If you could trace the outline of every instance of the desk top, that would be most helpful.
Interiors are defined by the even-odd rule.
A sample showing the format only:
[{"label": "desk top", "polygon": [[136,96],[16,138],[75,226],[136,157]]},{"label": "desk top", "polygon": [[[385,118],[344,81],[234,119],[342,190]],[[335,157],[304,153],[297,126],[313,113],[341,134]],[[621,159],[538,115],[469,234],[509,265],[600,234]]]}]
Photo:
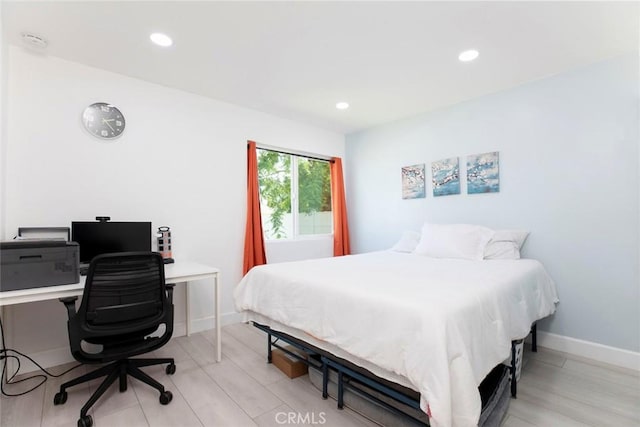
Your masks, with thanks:
[{"label": "desk top", "polygon": [[[82,295],[84,288],[86,276],[81,276],[79,282],[73,284],[49,286],[36,288],[0,292],[0,306],[55,299],[72,296]],[[165,265],[165,279],[166,283],[171,284],[210,278],[215,276],[221,271],[217,268],[193,262],[185,261],[181,261]]]}]

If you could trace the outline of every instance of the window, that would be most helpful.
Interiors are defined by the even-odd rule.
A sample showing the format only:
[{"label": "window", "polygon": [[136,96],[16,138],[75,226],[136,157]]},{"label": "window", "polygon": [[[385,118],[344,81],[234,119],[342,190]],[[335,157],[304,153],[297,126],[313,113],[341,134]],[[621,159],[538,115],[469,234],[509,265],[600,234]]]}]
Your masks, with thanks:
[{"label": "window", "polygon": [[319,160],[263,149],[257,149],[258,165],[258,175],[260,191],[260,205],[265,239],[269,240],[290,239],[295,239],[303,236],[332,234],[332,222],[330,176],[330,167],[328,161]]}]

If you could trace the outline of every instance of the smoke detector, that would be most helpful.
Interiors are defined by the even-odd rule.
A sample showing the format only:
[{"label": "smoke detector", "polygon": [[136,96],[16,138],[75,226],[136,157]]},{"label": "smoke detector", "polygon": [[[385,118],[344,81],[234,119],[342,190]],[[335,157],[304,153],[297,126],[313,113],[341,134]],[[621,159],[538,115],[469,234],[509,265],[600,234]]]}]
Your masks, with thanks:
[{"label": "smoke detector", "polygon": [[42,37],[34,34],[28,33],[23,33],[22,38],[23,42],[26,46],[40,50],[44,50],[47,46],[48,42]]}]

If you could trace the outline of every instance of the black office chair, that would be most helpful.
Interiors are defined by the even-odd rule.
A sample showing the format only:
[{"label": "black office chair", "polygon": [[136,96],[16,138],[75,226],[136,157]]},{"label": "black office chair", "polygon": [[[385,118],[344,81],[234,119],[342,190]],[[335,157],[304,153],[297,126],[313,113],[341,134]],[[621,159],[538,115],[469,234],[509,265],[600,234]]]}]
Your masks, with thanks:
[{"label": "black office chair", "polygon": [[[173,358],[144,359],[131,357],[158,349],[170,340],[173,330],[173,308],[172,297],[173,285],[165,285],[163,258],[158,253],[148,252],[124,252],[96,256],[90,263],[81,304],[77,312],[75,306],[76,297],[61,298],[68,311],[68,328],[71,351],[76,360],[89,364],[109,364],[61,385],[60,390],[54,397],[54,405],[64,404],[67,399],[67,388],[101,377],[107,376],[80,411],[79,427],[90,427],[94,420],[86,413],[118,377],[120,392],[126,391],[128,374],[160,391],[160,403],[165,405],[172,401],[172,393],[139,368],[159,364],[167,364],[166,374],[174,374],[176,368]],[[83,349],[84,343],[97,345],[98,350],[93,352]],[[159,336],[150,336],[155,331],[159,331]],[[159,327],[165,325],[163,333]]]}]

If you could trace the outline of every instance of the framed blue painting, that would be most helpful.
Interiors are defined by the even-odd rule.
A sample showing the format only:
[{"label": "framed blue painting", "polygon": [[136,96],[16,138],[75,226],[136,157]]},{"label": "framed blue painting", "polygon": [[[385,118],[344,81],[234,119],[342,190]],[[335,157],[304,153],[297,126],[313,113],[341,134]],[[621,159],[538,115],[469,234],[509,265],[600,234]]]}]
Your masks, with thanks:
[{"label": "framed blue painting", "polygon": [[402,199],[408,199],[425,198],[426,194],[425,189],[425,168],[424,164],[402,167]]},{"label": "framed blue painting", "polygon": [[455,157],[432,162],[432,176],[433,196],[443,196],[447,195],[460,194],[459,161],[459,157]]},{"label": "framed blue painting", "polygon": [[499,159],[498,152],[489,152],[475,155],[469,155],[467,158],[467,190],[468,194],[488,193],[499,192],[500,187],[499,164]]}]

